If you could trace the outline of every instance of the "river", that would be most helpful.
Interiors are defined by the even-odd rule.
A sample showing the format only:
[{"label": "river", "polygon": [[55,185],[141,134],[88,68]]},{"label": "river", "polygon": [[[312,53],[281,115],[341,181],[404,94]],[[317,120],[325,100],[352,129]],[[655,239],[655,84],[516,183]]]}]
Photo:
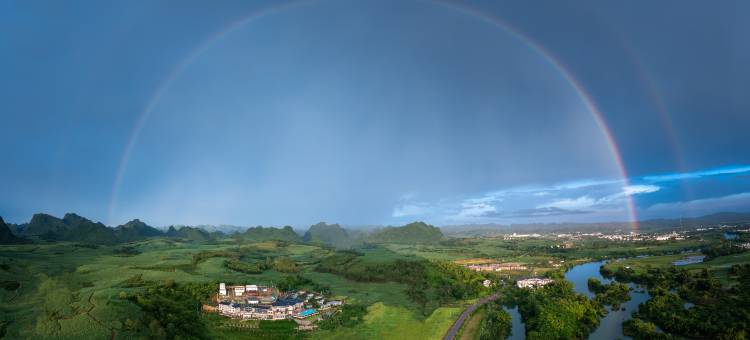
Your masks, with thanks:
[{"label": "river", "polygon": [[519,312],[517,307],[511,308],[504,306],[503,308],[511,315],[512,319],[512,324],[511,335],[506,339],[513,340],[521,340],[525,339],[525,326],[522,320]]},{"label": "river", "polygon": [[[606,339],[631,339],[623,334],[622,329],[622,322],[631,318],[633,312],[637,310],[638,305],[648,300],[650,296],[646,291],[644,287],[630,283],[631,290],[630,294],[631,300],[622,304],[618,310],[614,311],[610,310],[608,314],[600,320],[599,326],[590,334],[589,339],[595,340]],[[588,297],[593,298],[595,294],[588,290],[588,278],[596,278],[604,284],[612,282],[613,280],[603,277],[598,270],[605,261],[596,261],[575,266],[565,273],[565,278],[569,281],[573,283],[575,291]]]},{"label": "river", "polygon": [[725,232],[724,234],[724,238],[727,240],[732,240],[739,239],[739,235],[737,233],[731,232]]}]

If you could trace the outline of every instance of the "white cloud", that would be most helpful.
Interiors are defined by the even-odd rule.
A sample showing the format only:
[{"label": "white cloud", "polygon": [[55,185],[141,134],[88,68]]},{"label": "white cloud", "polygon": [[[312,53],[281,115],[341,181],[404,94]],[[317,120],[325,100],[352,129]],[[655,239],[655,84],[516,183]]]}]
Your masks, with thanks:
[{"label": "white cloud", "polygon": [[746,166],[735,166],[718,168],[693,172],[679,173],[649,176],[642,177],[645,181],[659,182],[672,181],[688,179],[692,179],[710,176],[722,175],[737,174],[748,172],[750,172],[750,166],[744,165]]},{"label": "white cloud", "polygon": [[[750,166],[735,166],[694,172],[633,178],[634,184],[628,184],[624,179],[589,179],[545,185],[520,186],[474,194],[469,196],[444,198],[430,202],[415,201],[416,194],[405,194],[393,212],[393,217],[413,216],[420,215],[444,221],[465,222],[489,222],[506,219],[519,219],[543,216],[548,217],[586,214],[585,219],[610,219],[627,218],[628,198],[633,197],[648,196],[643,202],[662,201],[669,196],[671,186],[658,184],[663,181],[750,172]],[[650,209],[657,211],[661,209],[698,209],[699,205],[714,206],[718,209],[735,210],[743,207],[733,209],[729,206],[736,206],[739,199],[744,199],[750,209],[750,197],[740,196],[729,196],[725,198],[687,202],[653,204]],[[663,195],[656,197],[647,195],[663,191],[668,191]],[[661,212],[660,216],[669,214]],[[703,210],[710,213],[709,209]]]},{"label": "white cloud", "polygon": [[467,203],[465,202],[462,206],[461,211],[454,217],[461,218],[474,218],[486,216],[487,214],[496,213],[497,209],[492,205],[485,203]]},{"label": "white cloud", "polygon": [[662,188],[661,187],[654,185],[629,185],[631,186],[627,186],[623,187],[623,194],[626,195],[633,195],[651,193],[658,191]]},{"label": "white cloud", "polygon": [[609,179],[605,180],[583,180],[568,182],[556,185],[550,188],[556,190],[565,190],[578,189],[595,186],[609,185],[614,184],[621,183],[625,182],[621,179]]},{"label": "white cloud", "polygon": [[750,210],[750,192],[745,192],[724,196],[700,199],[682,202],[659,203],[653,205],[646,210],[651,213],[666,213],[675,215],[679,214],[698,215],[723,211],[746,211]]},{"label": "white cloud", "polygon": [[395,207],[392,213],[392,217],[396,217],[417,216],[424,215],[430,212],[432,210],[428,207],[423,205],[413,204],[406,204]]},{"label": "white cloud", "polygon": [[596,204],[597,200],[588,196],[583,196],[576,198],[569,198],[557,200],[550,203],[544,204],[537,206],[537,208],[555,208],[571,210],[584,209],[589,208]]}]

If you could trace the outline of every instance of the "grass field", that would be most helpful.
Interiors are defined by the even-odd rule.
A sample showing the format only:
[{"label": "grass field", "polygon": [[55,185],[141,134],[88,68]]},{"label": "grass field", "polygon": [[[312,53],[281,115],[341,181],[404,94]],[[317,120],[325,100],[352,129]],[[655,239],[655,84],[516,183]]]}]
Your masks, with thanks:
[{"label": "grass field", "polygon": [[[63,339],[108,338],[114,335],[119,338],[139,337],[123,327],[126,319],[139,319],[140,308],[129,301],[120,299],[120,293],[131,294],[142,288],[126,286],[127,279],[139,278],[144,281],[205,282],[251,282],[271,285],[289,274],[268,270],[260,274],[245,274],[228,269],[224,265],[225,257],[210,257],[196,264],[192,263],[193,256],[203,251],[238,251],[252,259],[279,256],[289,257],[299,265],[300,273],[313,281],[330,287],[333,297],[346,299],[347,303],[363,304],[369,306],[366,321],[353,329],[341,328],[320,334],[340,339],[364,336],[368,338],[398,338],[403,334],[420,335],[429,334],[431,338],[440,338],[461,311],[458,307],[440,307],[426,318],[417,311],[405,293],[406,285],[390,282],[371,283],[352,281],[333,274],[314,272],[314,267],[320,259],[333,253],[332,249],[304,244],[289,244],[281,242],[264,242],[239,245],[233,242],[220,242],[213,244],[197,244],[166,239],[154,239],[125,245],[135,250],[126,256],[115,250],[124,246],[84,247],[70,243],[0,246],[0,263],[4,264],[0,274],[0,281],[17,282],[20,286],[13,290],[0,289],[2,320],[7,322],[7,338],[59,338]],[[213,338],[252,338],[260,335],[281,338],[297,334],[286,329],[250,332],[221,326],[223,321],[209,318],[205,319]],[[390,262],[399,259],[417,258],[412,255],[394,252],[381,247],[363,249],[361,259],[368,263]]]},{"label": "grass field", "polygon": [[[708,270],[725,285],[733,284],[729,276],[729,270],[732,265],[750,263],[750,252],[747,252],[739,254],[718,257],[711,260],[700,263],[686,265],[680,267],[693,272],[704,269]],[[698,252],[687,252],[680,254],[642,257],[623,260],[613,261],[604,266],[610,269],[614,269],[621,266],[628,266],[638,274],[641,274],[651,268],[668,268],[672,266],[674,261],[684,259],[690,256],[702,255]]]},{"label": "grass field", "polygon": [[[173,239],[158,238],[113,246],[91,246],[64,242],[48,244],[0,245],[0,327],[6,326],[7,338],[49,338],[72,339],[95,338],[139,338],[142,334],[131,332],[125,324],[142,316],[140,307],[121,296],[131,296],[145,288],[128,282],[163,281],[207,283],[213,282],[275,284],[291,274],[269,269],[257,274],[247,274],[230,269],[223,264],[230,259],[245,261],[264,261],[268,258],[282,257],[293,260],[300,275],[331,289],[331,298],[344,299],[349,304],[360,304],[368,307],[364,321],[354,326],[298,334],[293,324],[273,323],[251,330],[226,326],[226,319],[209,315],[203,316],[211,338],[293,338],[305,335],[313,338],[358,339],[440,339],[470,301],[458,301],[425,311],[417,306],[407,293],[408,285],[394,282],[359,282],[331,273],[316,272],[315,268],[325,258],[338,254],[330,247],[275,241],[238,243],[231,238],[209,243],[191,243]],[[364,246],[358,249],[357,261],[367,265],[424,259],[467,263],[490,262],[520,262],[531,268],[527,271],[482,274],[493,280],[543,274],[554,269],[550,261],[559,264],[564,259],[566,265],[619,254],[657,254],[653,256],[629,259],[615,264],[630,266],[636,270],[671,266],[673,261],[695,254],[661,255],[686,249],[694,249],[704,241],[694,239],[656,243],[633,243],[580,240],[570,249],[555,247],[561,242],[552,237],[526,240],[506,240],[495,238],[450,240],[439,244]],[[692,271],[707,268],[726,281],[726,273],[731,264],[750,263],[750,252],[738,255],[720,257],[705,263],[684,266]],[[481,319],[480,311],[467,322],[462,333],[463,337],[473,338]],[[194,260],[195,255],[205,253],[213,255]]]},{"label": "grass field", "polygon": [[403,307],[386,305],[379,302],[370,306],[364,322],[355,327],[338,329],[334,332],[320,331],[313,334],[313,338],[324,339],[440,339],[450,327],[464,309],[459,307],[442,307],[437,309],[427,318],[420,317],[418,313]]},{"label": "grass field", "polygon": [[486,308],[482,307],[483,308],[478,308],[464,324],[456,336],[457,339],[464,340],[471,340],[478,339],[482,321],[483,321],[487,313]]}]

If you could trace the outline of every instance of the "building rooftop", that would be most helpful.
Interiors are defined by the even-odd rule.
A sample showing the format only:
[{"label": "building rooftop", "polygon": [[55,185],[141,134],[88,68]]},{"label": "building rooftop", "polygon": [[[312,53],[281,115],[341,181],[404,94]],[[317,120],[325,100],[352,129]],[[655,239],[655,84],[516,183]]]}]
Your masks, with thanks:
[{"label": "building rooftop", "polygon": [[283,299],[275,301],[272,305],[275,306],[290,306],[299,303],[303,302],[295,298],[289,298],[287,299]]}]

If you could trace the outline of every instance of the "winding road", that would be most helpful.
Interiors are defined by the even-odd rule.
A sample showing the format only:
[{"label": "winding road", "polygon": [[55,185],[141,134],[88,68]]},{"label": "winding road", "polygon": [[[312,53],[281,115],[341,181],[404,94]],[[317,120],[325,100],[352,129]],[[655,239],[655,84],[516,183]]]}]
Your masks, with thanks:
[{"label": "winding road", "polygon": [[460,330],[463,324],[474,311],[481,306],[491,301],[496,300],[499,296],[499,294],[493,294],[493,295],[483,298],[479,300],[475,303],[462,312],[462,313],[456,321],[451,327],[443,338],[443,340],[453,340],[458,331]]}]

